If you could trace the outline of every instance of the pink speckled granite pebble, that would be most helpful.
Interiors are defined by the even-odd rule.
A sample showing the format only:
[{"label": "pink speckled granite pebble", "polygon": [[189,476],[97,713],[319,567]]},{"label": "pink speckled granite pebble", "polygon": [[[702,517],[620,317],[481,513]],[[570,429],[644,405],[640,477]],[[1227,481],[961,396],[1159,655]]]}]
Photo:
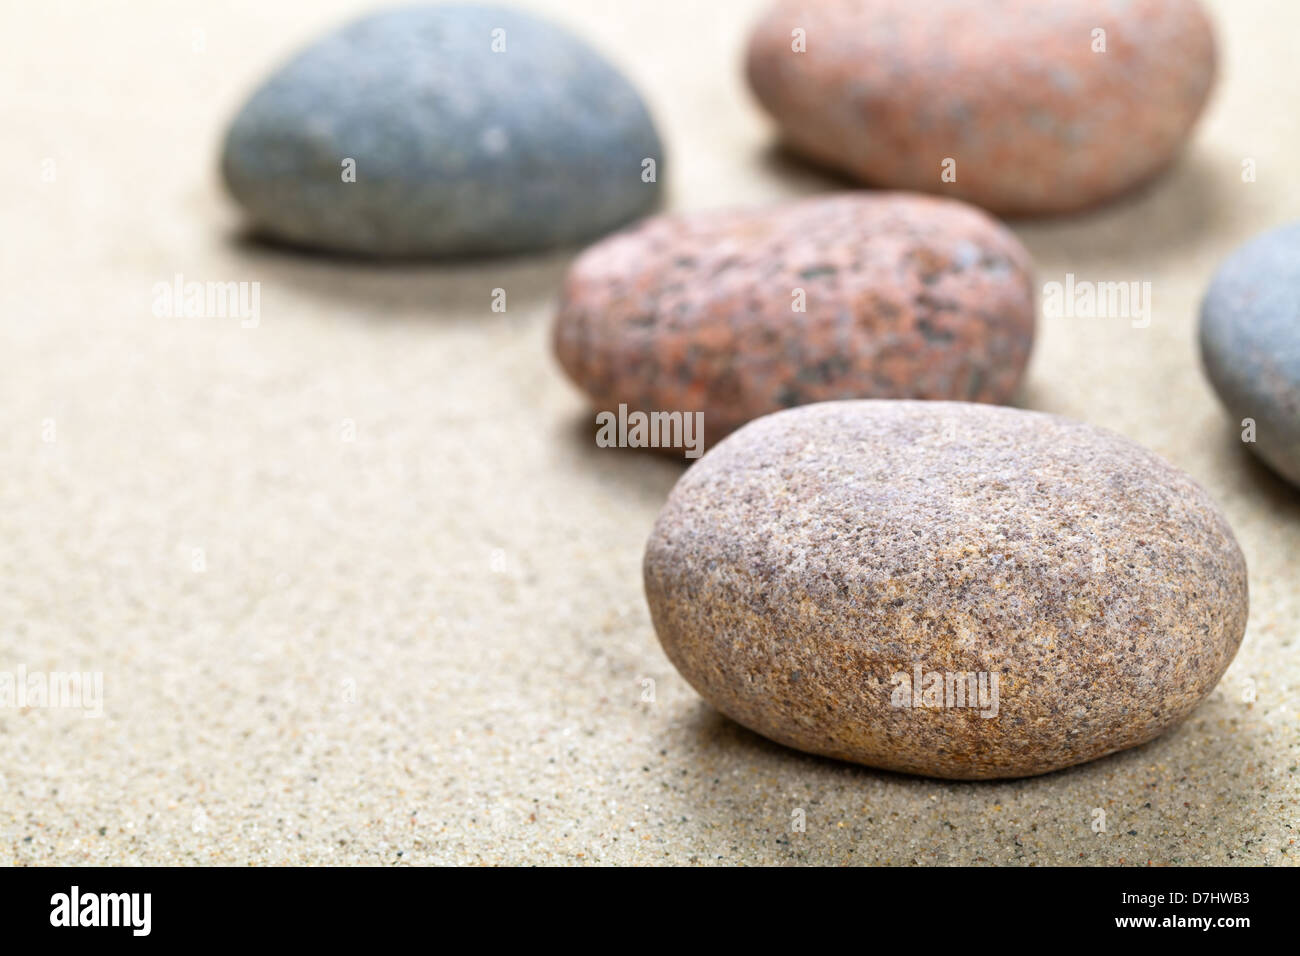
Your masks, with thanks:
[{"label": "pink speckled granite pebble", "polygon": [[1031,349],[1034,322],[1029,255],[1011,233],[981,211],[960,202],[907,194],[852,192],[785,203],[763,209],[659,216],[592,246],[576,260],[566,279],[554,337],[558,361],[601,411],[625,405],[645,411],[703,412],[706,439],[710,444],[750,419],[790,406],[843,398],[958,399],[997,403],[1008,401],[1021,378]]},{"label": "pink speckled granite pebble", "polygon": [[794,748],[888,769],[959,780],[1042,774],[1141,744],[1182,721],[1215,686],[1240,645],[1248,613],[1246,563],[1225,518],[1200,485],[1147,450],[1111,432],[1051,415],[970,403],[855,401],[817,404],[760,418],[720,443],[682,476],[656,522],[643,559],[646,595],[659,639],[675,667],[715,708],[754,731]]},{"label": "pink speckled granite pebble", "polygon": [[[939,193],[968,200],[1006,215],[1052,214],[1088,207],[1144,181],[1169,164],[1188,137],[1213,85],[1216,56],[1212,27],[1196,0],[829,0],[782,0],[759,21],[749,43],[747,68],[750,85],[793,149],[874,185]],[[955,160],[955,182],[941,180],[945,160]]]}]

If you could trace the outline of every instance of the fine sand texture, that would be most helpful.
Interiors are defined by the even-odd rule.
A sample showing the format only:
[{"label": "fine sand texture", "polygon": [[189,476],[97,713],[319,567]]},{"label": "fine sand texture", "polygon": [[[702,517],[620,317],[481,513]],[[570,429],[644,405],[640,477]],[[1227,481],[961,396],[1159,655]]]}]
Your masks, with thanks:
[{"label": "fine sand texture", "polygon": [[[381,265],[269,247],[249,238],[216,173],[225,124],[268,70],[317,33],[372,7],[350,2],[14,4],[0,36],[7,133],[0,155],[0,673],[82,671],[102,674],[102,717],[67,708],[0,708],[0,863],[49,864],[1292,864],[1300,815],[1300,494],[1256,462],[1206,383],[1195,347],[1196,308],[1217,263],[1247,237],[1300,216],[1300,89],[1294,51],[1300,7],[1288,0],[1210,3],[1222,60],[1218,86],[1187,150],[1161,179],[1109,206],[1075,218],[1012,223],[1037,262],[1036,288],[1064,279],[1151,282],[1150,325],[1123,319],[1043,318],[1018,405],[1079,418],[1133,438],[1194,476],[1225,509],[1249,563],[1251,608],[1246,640],[1221,683],[1183,725],[1139,748],[1036,779],[962,784],[881,772],[786,750],[720,717],[674,672],[654,636],[642,590],[641,557],[652,522],[684,464],[662,454],[596,447],[592,414],[551,357],[550,324],[562,276],[577,249],[498,261]],[[616,61],[646,96],[666,145],[667,208],[682,210],[765,203],[845,186],[783,154],[742,80],[742,45],[762,5],[745,1],[521,2],[574,29]],[[260,282],[260,322],[154,316],[153,288],[179,274],[189,281]],[[493,312],[493,289],[506,290],[506,312]]]}]

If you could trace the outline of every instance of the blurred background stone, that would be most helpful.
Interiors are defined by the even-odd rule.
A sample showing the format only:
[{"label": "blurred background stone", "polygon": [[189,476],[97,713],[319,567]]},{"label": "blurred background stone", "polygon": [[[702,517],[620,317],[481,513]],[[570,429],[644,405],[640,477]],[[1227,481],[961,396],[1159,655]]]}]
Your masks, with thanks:
[{"label": "blurred background stone", "polygon": [[262,85],[235,118],[225,144],[221,167],[231,192],[247,210],[254,224],[276,238],[310,247],[378,256],[447,256],[519,252],[590,239],[648,211],[657,199],[663,152],[650,116],[635,89],[609,62],[568,31],[526,13],[502,7],[434,4],[383,11],[340,27],[308,46]]},{"label": "blurred background stone", "polygon": [[1213,85],[1216,56],[1212,26],[1196,0],[870,0],[781,0],[757,21],[748,49],[747,68],[751,87],[794,150],[873,186],[933,192],[970,201],[1006,216],[1068,213],[1110,199],[1162,171],[1183,147]]},{"label": "blurred background stone", "polygon": [[1291,482],[1300,486],[1300,224],[1291,224],[1257,237],[1232,254],[1213,277],[1201,308],[1200,339],[1202,358],[1208,374],[1235,427],[1242,428],[1243,444]]}]

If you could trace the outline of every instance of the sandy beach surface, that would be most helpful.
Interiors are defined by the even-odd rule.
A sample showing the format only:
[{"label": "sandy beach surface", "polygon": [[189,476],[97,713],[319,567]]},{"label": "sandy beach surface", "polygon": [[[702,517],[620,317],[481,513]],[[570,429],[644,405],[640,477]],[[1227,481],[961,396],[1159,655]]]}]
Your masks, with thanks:
[{"label": "sandy beach surface", "polygon": [[[720,717],[673,671],[655,639],[642,593],[640,559],[653,518],[684,465],[654,454],[595,447],[591,413],[551,358],[549,329],[559,282],[575,250],[500,261],[382,266],[306,255],[249,242],[215,171],[224,126],[256,83],[302,42],[370,7],[352,2],[133,3],[13,5],[0,38],[8,133],[0,158],[0,316],[0,671],[101,673],[102,716],[50,707],[0,708],[0,863],[31,864],[1294,864],[1300,792],[1300,494],[1254,461],[1202,376],[1193,333],[1199,299],[1218,261],[1252,234],[1300,217],[1300,89],[1294,50],[1300,7],[1285,0],[1209,3],[1220,41],[1220,83],[1185,155],[1155,184],[1087,216],[1013,225],[1036,259],[1038,280],[1150,281],[1152,317],[1144,329],[1125,319],[1043,319],[1020,405],[1088,420],[1142,442],[1200,480],[1227,512],[1250,565],[1251,617],[1243,647],[1219,686],[1182,727],[1141,748],[1038,779],[960,784],[881,773],[784,750]],[[647,97],[665,141],[669,209],[754,204],[843,187],[773,150],[774,131],[744,88],[740,50],[761,5],[735,1],[525,2],[585,36],[625,70]],[[155,284],[185,280],[260,282],[260,320],[160,318],[150,309]],[[494,288],[507,290],[506,312],[491,311]],[[1256,161],[1257,181],[1242,182],[1242,160]]]}]

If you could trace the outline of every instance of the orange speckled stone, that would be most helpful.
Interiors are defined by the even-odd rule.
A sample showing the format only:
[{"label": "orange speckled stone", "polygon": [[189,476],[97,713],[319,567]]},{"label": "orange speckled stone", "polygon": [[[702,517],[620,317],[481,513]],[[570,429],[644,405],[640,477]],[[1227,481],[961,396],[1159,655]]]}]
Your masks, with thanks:
[{"label": "orange speckled stone", "polygon": [[[748,45],[747,70],[751,86],[794,150],[873,185],[939,193],[968,200],[1004,215],[1054,214],[1090,207],[1147,179],[1169,164],[1187,138],[1214,82],[1216,56],[1212,26],[1195,0],[781,0],[758,24]],[[955,183],[940,179],[946,159],[955,160]],[[794,52],[795,30],[803,30],[805,52]],[[1105,52],[1093,51],[1104,38]]]},{"label": "orange speckled stone", "polygon": [[1034,318],[1029,255],[1011,233],[980,210],[955,201],[907,194],[848,193],[791,202],[764,209],[656,217],[588,248],[567,274],[554,331],[555,352],[568,375],[589,395],[598,410],[703,411],[706,442],[711,443],[751,419],[790,406],[843,398],[957,399],[993,403],[1007,402],[1021,378],[1032,346]]},{"label": "orange speckled stone", "polygon": [[655,629],[671,662],[700,694],[727,716],[775,741],[807,751],[887,769],[957,779],[983,779],[1041,774],[1141,744],[1182,721],[1214,687],[1237,652],[1248,617],[1247,571],[1243,556],[1223,513],[1196,482],[1151,452],[1112,432],[1052,415],[971,403],[853,401],[824,403],[777,413],[752,422],[708,452],[680,478],[657,520],[643,558],[645,589]]}]

